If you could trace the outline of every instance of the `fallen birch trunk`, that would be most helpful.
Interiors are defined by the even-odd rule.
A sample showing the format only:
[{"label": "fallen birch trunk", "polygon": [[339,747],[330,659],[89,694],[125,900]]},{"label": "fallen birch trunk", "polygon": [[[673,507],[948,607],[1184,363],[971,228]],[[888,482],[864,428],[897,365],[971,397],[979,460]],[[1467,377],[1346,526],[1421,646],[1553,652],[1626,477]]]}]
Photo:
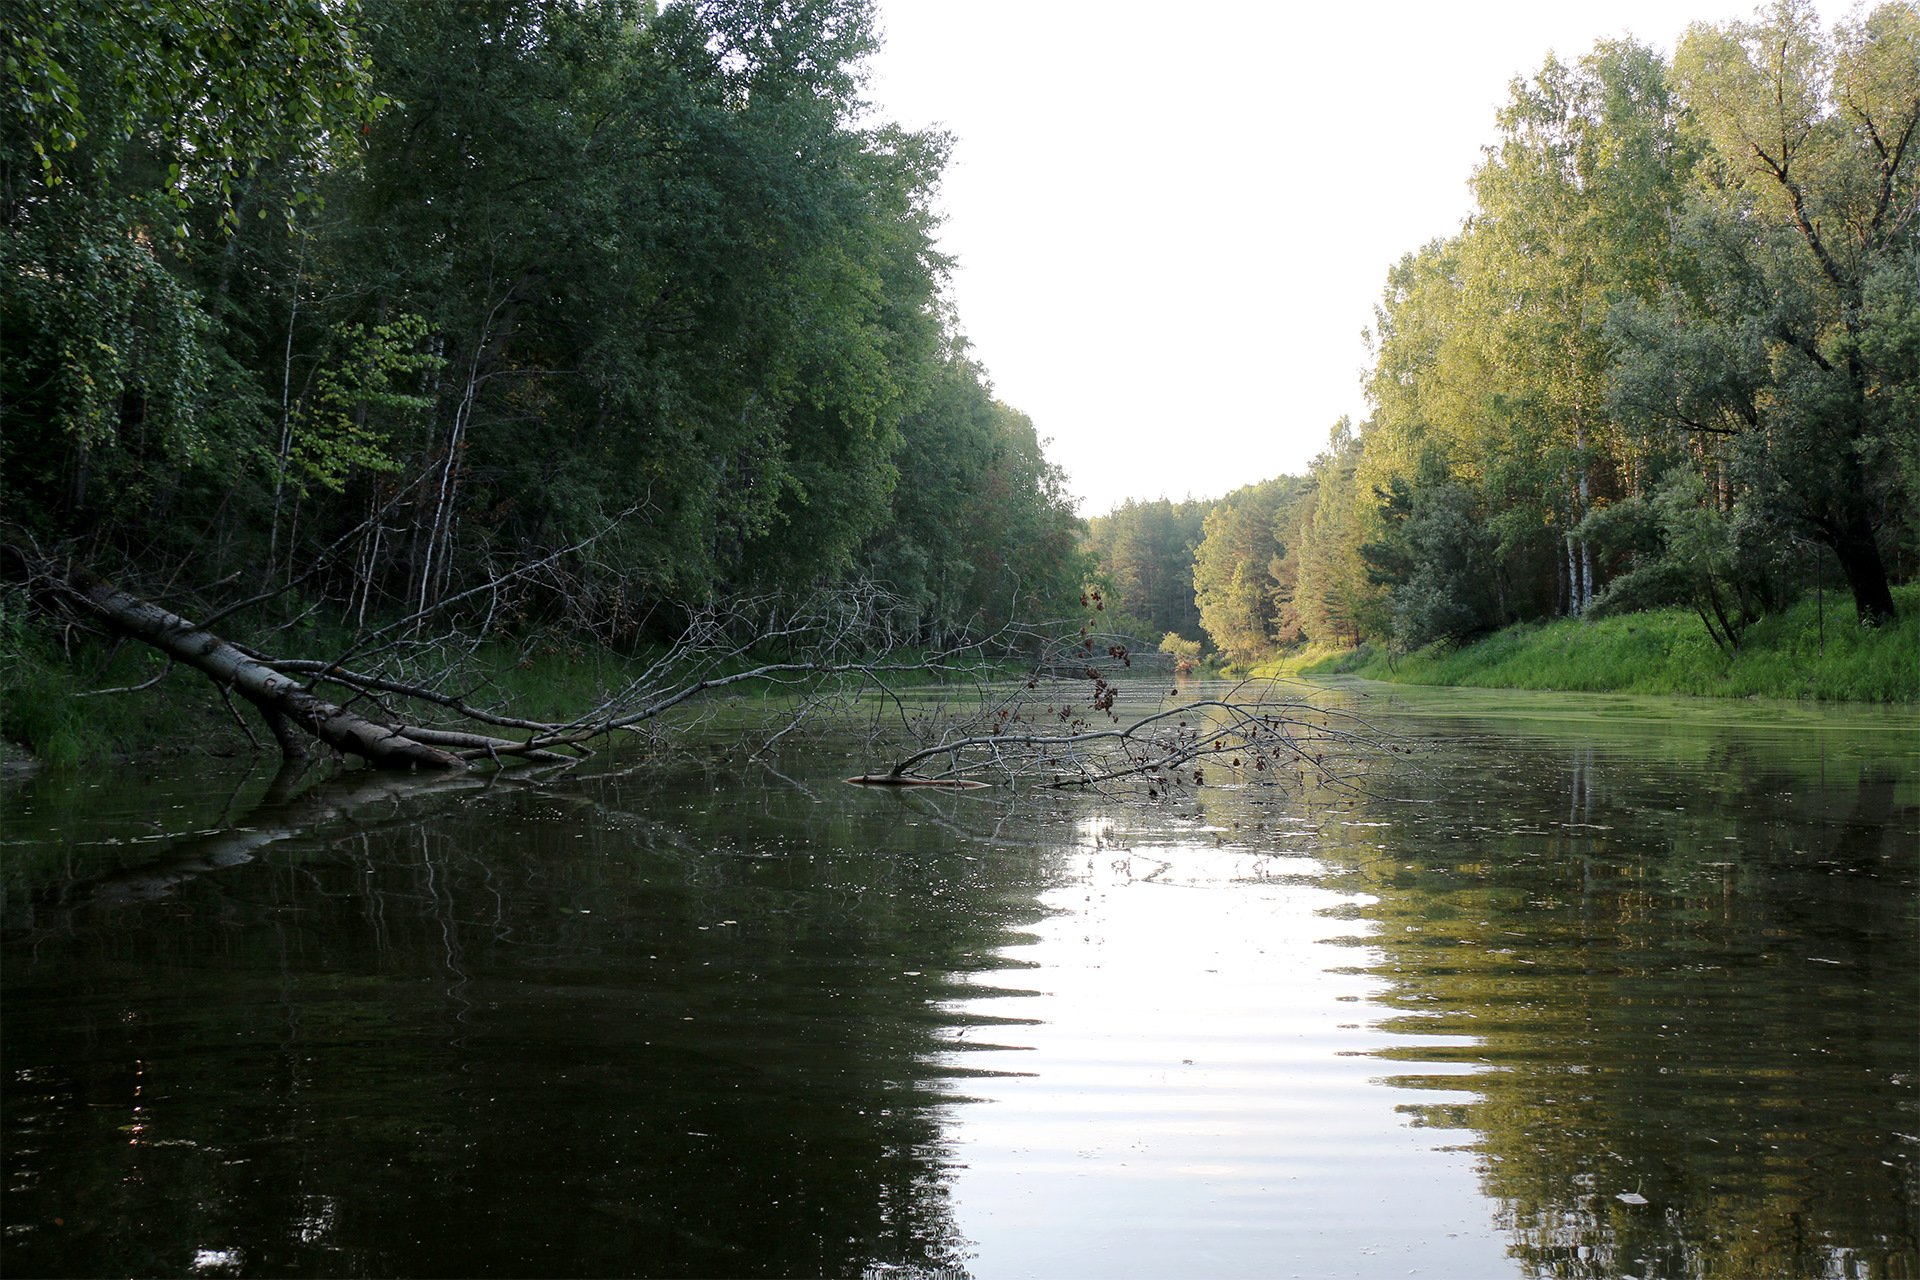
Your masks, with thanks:
[{"label": "fallen birch trunk", "polygon": [[296,757],[302,752],[298,740],[284,731],[288,722],[345,755],[362,758],[378,768],[397,770],[420,768],[448,770],[466,767],[463,759],[419,738],[430,736],[430,731],[374,721],[314,695],[302,684],[252,658],[227,641],[180,616],[98,580],[71,583],[73,595],[112,629],[156,648],[174,660],[204,674],[217,685],[237,693],[255,707],[272,728],[285,756]]}]

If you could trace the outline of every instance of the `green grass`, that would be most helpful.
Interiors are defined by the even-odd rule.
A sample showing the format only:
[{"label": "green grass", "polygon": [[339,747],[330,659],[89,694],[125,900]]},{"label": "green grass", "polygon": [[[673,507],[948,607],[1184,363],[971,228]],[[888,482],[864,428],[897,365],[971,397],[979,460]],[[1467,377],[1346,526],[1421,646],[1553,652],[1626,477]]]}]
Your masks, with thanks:
[{"label": "green grass", "polygon": [[1871,702],[1920,702],[1920,584],[1894,590],[1899,619],[1877,630],[1857,626],[1850,600],[1827,597],[1823,639],[1818,605],[1811,598],[1749,627],[1738,653],[1730,658],[1714,645],[1696,616],[1684,610],[1662,610],[1586,622],[1573,620],[1515,626],[1467,646],[1436,645],[1396,658],[1376,648],[1291,656],[1258,669],[1260,674],[1352,674],[1372,679],[1424,685]]},{"label": "green grass", "polygon": [[1335,669],[1338,664],[1366,651],[1314,644],[1302,647],[1253,666],[1247,674],[1255,678],[1289,679],[1311,672],[1323,672]]},{"label": "green grass", "polygon": [[69,645],[50,625],[26,622],[13,599],[0,600],[0,744],[0,758],[17,759],[23,752],[38,762],[58,767],[78,766],[167,746],[232,751],[246,747],[245,738],[207,680],[179,667],[157,685],[131,693],[90,696],[90,691],[145,684],[166,670],[165,660],[144,645],[78,640]]}]

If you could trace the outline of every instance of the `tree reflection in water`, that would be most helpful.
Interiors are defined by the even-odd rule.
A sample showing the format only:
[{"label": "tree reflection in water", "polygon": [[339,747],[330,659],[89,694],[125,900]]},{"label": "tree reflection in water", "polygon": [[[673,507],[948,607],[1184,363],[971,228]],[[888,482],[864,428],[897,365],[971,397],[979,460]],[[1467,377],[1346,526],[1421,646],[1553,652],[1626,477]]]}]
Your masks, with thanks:
[{"label": "tree reflection in water", "polygon": [[946,1204],[941,1111],[956,1094],[940,1003],[956,974],[997,964],[994,952],[1031,913],[1045,863],[963,845],[933,822],[942,800],[861,800],[823,815],[814,795],[769,778],[684,769],[434,797],[383,780],[333,779],[305,798],[269,797],[237,827],[259,830],[330,814],[319,838],[288,835],[242,866],[180,841],[165,858],[10,902],[7,978],[8,1273],[964,1275],[965,1244]]},{"label": "tree reflection in water", "polygon": [[[963,1276],[974,1264],[954,1146],[965,1093],[1021,1092],[1039,1114],[1074,1077],[967,1082],[968,1068],[1041,1068],[1020,1031],[1021,989],[1062,975],[1005,976],[1035,931],[1078,932],[1071,910],[1042,926],[1040,906],[1086,896],[1066,850],[1122,865],[1157,894],[1242,894],[1192,916],[1269,927],[1290,877],[1358,922],[1288,946],[1291,962],[1364,974],[1371,1002],[1294,1011],[1264,1027],[1177,1022],[1244,1066],[1161,1095],[1101,1094],[1119,1161],[1145,1158],[1123,1138],[1145,1109],[1200,1103],[1228,1115],[1239,1077],[1310,1108],[1364,1045],[1386,1068],[1349,1073],[1356,1091],[1476,1153],[1485,1197],[1519,1271],[1541,1277],[1914,1276],[1920,1076],[1914,943],[1920,894],[1920,777],[1864,734],[1834,753],[1790,735],[1584,725],[1568,732],[1414,720],[1427,745],[1412,767],[1379,770],[1361,794],[1205,785],[1158,806],[1097,797],[889,794],[825,783],[862,767],[809,743],[780,775],[703,765],[444,789],[346,777],[319,784],[45,786],[9,794],[5,866],[5,1271],[9,1274],[574,1274]],[[1209,1257],[1267,1269],[1274,1221],[1343,1219],[1316,1257],[1353,1261],[1396,1228],[1368,1203],[1326,1203],[1331,1155],[1293,1150],[1310,1124],[1275,1106],[1228,1156],[1298,1191],[1234,1201],[1243,1238],[1208,1237]],[[1205,971],[1214,996],[1288,981],[1285,973]],[[1114,815],[1118,846],[1090,851],[1075,833],[1091,812]],[[1125,1066],[1137,1007],[1093,1028]],[[1193,966],[1266,945],[1256,933],[1183,952]],[[1012,1186],[1059,1188],[1021,1161],[1031,1135],[1010,1134]],[[1193,1174],[1107,1162],[1098,1171],[1136,1186]],[[1420,1145],[1321,1127],[1326,1143],[1404,1152]],[[1430,1167],[1391,1184],[1440,1200]],[[1219,1152],[1167,1140],[1166,1149],[1199,1168]],[[1459,1164],[1460,1221],[1483,1210]],[[1208,879],[1201,847],[1249,878]],[[1081,1239],[1123,1232],[1111,1218],[1075,1225]]]},{"label": "tree reflection in water", "polygon": [[1484,738],[1447,747],[1445,771],[1402,779],[1392,800],[1361,801],[1358,811],[1385,827],[1350,827],[1344,855],[1355,886],[1374,896],[1377,960],[1363,968],[1388,984],[1382,1002],[1403,1012],[1382,1024],[1401,1040],[1381,1058],[1448,1066],[1391,1077],[1403,1089],[1471,1090],[1474,1100],[1407,1107],[1412,1123],[1470,1131],[1515,1258],[1535,1277],[1746,1277],[1915,1275],[1920,1117],[1920,982],[1916,982],[1916,795],[1914,774],[1873,759],[1803,760],[1751,740],[1723,741],[1695,759],[1662,758],[1671,745],[1537,743],[1530,752]]}]

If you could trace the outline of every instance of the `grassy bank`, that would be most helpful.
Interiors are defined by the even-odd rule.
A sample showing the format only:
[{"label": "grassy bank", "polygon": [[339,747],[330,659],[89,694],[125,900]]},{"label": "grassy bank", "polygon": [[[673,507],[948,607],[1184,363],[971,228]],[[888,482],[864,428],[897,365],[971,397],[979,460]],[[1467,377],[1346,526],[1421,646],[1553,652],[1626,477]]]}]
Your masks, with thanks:
[{"label": "grassy bank", "polygon": [[168,743],[191,743],[225,753],[246,747],[245,739],[206,680],[179,670],[140,692],[96,695],[92,691],[145,685],[165,671],[165,662],[142,645],[110,643],[69,635],[44,618],[32,615],[19,595],[0,592],[0,768],[11,770],[29,763],[70,766],[94,763],[119,755],[142,754]]},{"label": "grassy bank", "polygon": [[1313,672],[1345,673],[1350,665],[1373,651],[1367,648],[1355,649],[1316,645],[1309,645],[1277,656],[1269,661],[1257,664],[1248,669],[1229,673],[1257,678],[1289,679]]},{"label": "grassy bank", "polygon": [[1745,634],[1739,652],[1730,657],[1715,646],[1694,614],[1681,610],[1663,610],[1589,622],[1574,620],[1518,625],[1466,646],[1436,645],[1396,658],[1377,648],[1290,655],[1256,670],[1262,675],[1352,674],[1371,679],[1426,685],[1877,702],[1920,702],[1920,585],[1895,589],[1899,619],[1889,626],[1869,631],[1856,625],[1850,600],[1828,596],[1824,610],[1812,599],[1753,625]]}]

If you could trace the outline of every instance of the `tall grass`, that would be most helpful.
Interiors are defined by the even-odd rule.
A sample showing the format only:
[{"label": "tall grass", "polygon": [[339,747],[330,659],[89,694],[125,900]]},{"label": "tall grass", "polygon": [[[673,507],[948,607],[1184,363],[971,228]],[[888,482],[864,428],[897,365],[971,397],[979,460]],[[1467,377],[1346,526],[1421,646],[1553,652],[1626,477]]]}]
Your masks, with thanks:
[{"label": "tall grass", "polygon": [[120,694],[93,691],[147,684],[166,671],[166,660],[145,645],[69,637],[44,620],[33,617],[18,594],[0,594],[0,756],[17,747],[50,766],[79,766],[165,744],[186,744],[229,752],[245,746],[245,738],[209,684],[196,674],[179,668],[148,689]]},{"label": "tall grass", "polygon": [[1850,600],[1829,596],[1823,604],[1812,597],[1749,627],[1738,651],[1730,656],[1715,646],[1697,617],[1683,609],[1661,610],[1591,621],[1572,620],[1515,626],[1467,646],[1434,645],[1399,658],[1370,647],[1274,664],[1260,672],[1294,674],[1352,673],[1367,678],[1415,684],[1578,691],[1879,702],[1920,702],[1920,584],[1895,589],[1897,621],[1872,630],[1857,625]]}]

